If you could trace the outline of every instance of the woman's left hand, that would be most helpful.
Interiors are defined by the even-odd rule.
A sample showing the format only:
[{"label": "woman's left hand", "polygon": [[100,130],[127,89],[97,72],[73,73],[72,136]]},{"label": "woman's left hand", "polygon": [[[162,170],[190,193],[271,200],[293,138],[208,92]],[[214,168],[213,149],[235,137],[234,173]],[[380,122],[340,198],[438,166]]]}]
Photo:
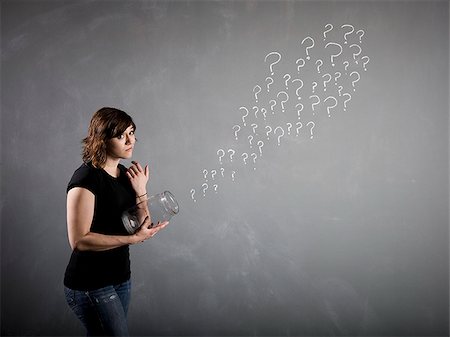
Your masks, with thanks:
[{"label": "woman's left hand", "polygon": [[144,169],[137,161],[132,161],[132,165],[128,169],[126,173],[131,183],[131,184],[137,195],[142,195],[146,193],[146,186],[149,179],[149,169],[147,164]]}]

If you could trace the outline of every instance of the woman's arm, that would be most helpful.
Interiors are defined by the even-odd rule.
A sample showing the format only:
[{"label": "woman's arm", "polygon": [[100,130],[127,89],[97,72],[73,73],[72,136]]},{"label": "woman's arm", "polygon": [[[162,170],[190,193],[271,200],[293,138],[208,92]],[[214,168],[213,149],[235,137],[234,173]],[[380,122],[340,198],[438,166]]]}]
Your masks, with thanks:
[{"label": "woman's arm", "polygon": [[135,234],[128,236],[107,235],[90,232],[90,227],[93,219],[95,204],[95,197],[93,193],[85,188],[75,187],[70,190],[67,195],[67,215],[68,237],[70,245],[72,249],[97,251],[108,250],[129,244],[133,244],[144,241],[157,233],[161,229],[165,227],[166,223],[154,228],[148,228],[150,225],[150,219],[146,218],[141,227]]}]

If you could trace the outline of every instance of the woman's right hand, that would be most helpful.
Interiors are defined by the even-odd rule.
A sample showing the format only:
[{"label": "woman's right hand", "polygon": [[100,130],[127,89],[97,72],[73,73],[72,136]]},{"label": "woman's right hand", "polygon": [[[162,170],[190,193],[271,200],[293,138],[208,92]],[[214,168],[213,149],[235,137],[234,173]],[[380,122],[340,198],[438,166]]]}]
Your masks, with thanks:
[{"label": "woman's right hand", "polygon": [[145,241],[146,240],[152,237],[169,224],[169,221],[159,222],[156,226],[152,226],[150,222],[150,218],[147,216],[144,220],[144,221],[138,230],[134,235],[136,239],[136,243]]}]

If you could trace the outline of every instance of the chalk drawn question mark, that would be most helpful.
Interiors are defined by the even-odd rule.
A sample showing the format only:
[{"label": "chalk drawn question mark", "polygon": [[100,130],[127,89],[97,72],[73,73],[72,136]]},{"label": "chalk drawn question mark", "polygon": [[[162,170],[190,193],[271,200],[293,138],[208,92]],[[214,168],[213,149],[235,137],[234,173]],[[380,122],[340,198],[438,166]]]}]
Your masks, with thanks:
[{"label": "chalk drawn question mark", "polygon": [[328,80],[323,81],[324,89],[325,92],[327,88],[327,83],[329,83],[331,81],[332,77],[329,73],[322,75],[322,78],[327,77],[328,77]]},{"label": "chalk drawn question mark", "polygon": [[243,125],[246,126],[245,119],[248,115],[249,114],[249,110],[245,107],[240,107],[239,110],[241,110],[242,109],[246,111],[246,115],[245,113],[242,117]]},{"label": "chalk drawn question mark", "polygon": [[295,92],[299,100],[300,99],[302,98],[299,95],[299,90],[302,89],[304,84],[302,80],[300,79],[295,79],[291,81],[293,82],[292,83],[296,82],[300,82],[300,86],[297,88]]},{"label": "chalk drawn question mark", "polygon": [[254,134],[257,135],[256,130],[258,127],[258,125],[254,123],[252,124],[251,125],[252,129]]},{"label": "chalk drawn question mark", "polygon": [[321,71],[320,73],[320,68],[323,64],[323,61],[320,59],[318,59],[315,63],[317,67],[317,71],[320,75]]},{"label": "chalk drawn question mark", "polygon": [[285,84],[287,91],[288,89],[288,82],[291,78],[291,75],[289,74],[285,74],[283,77],[284,80],[285,78]]},{"label": "chalk drawn question mark", "polygon": [[[223,149],[219,149],[217,152],[217,154],[219,157],[219,162],[222,166],[222,159],[225,155],[225,151]],[[220,153],[224,153],[222,155],[218,154]]]},{"label": "chalk drawn question mark", "polygon": [[266,133],[267,138],[269,141],[269,135],[272,131],[272,127],[270,126],[266,126],[265,129],[267,130]]},{"label": "chalk drawn question mark", "polygon": [[[298,119],[300,119],[300,112],[302,112],[304,108],[304,107],[302,103],[298,103],[295,107],[297,108],[297,110]],[[301,106],[301,108],[299,108],[297,107]]]},{"label": "chalk drawn question mark", "polygon": [[311,134],[310,138],[313,139],[313,130],[315,126],[315,123],[312,121],[308,122],[307,125],[308,127],[311,123],[312,126],[310,130],[310,134]]},{"label": "chalk drawn question mark", "polygon": [[217,171],[215,170],[211,170],[211,176],[214,181],[215,178],[216,173],[217,175]]},{"label": "chalk drawn question mark", "polygon": [[203,192],[203,196],[207,195],[206,194],[206,190],[208,189],[208,185],[209,184],[206,183],[202,184]]},{"label": "chalk drawn question mark", "polygon": [[342,51],[343,49],[341,45],[337,43],[331,42],[330,42],[326,44],[325,48],[329,47],[330,46],[337,46],[339,48],[339,52],[336,54],[331,54],[330,59],[332,66],[335,66],[334,59],[342,54]]},{"label": "chalk drawn question mark", "polygon": [[297,122],[296,125],[297,126],[296,131],[296,136],[299,136],[299,132],[300,130],[303,126],[304,125],[300,122]]},{"label": "chalk drawn question mark", "polygon": [[352,81],[353,90],[356,91],[355,84],[356,83],[360,80],[360,74],[356,71],[354,71],[348,76],[352,77],[353,74],[356,74],[357,75],[357,79]]},{"label": "chalk drawn question mark", "polygon": [[250,148],[252,148],[252,141],[254,137],[251,135],[249,135],[248,138],[250,144]]},{"label": "chalk drawn question mark", "polygon": [[349,62],[348,61],[344,61],[343,63],[345,67],[344,68],[347,75],[347,71],[349,64]]},{"label": "chalk drawn question mark", "polygon": [[217,193],[218,186],[219,185],[215,184],[213,186],[215,193]]},{"label": "chalk drawn question mark", "polygon": [[367,71],[366,64],[368,64],[370,60],[371,59],[367,56],[363,56],[362,58],[361,56],[361,60],[367,60],[363,62],[363,67],[364,71]]},{"label": "chalk drawn question mark", "polygon": [[[256,153],[252,153],[250,156],[252,157],[254,165],[255,163],[256,165],[257,154]],[[254,167],[254,170],[256,170],[256,167]]]},{"label": "chalk drawn question mark", "polygon": [[230,153],[230,161],[232,162],[233,161],[233,157],[235,153],[235,150],[231,149],[230,150],[229,148],[228,153]]},{"label": "chalk drawn question mark", "polygon": [[320,104],[321,100],[320,100],[319,96],[315,95],[312,95],[308,98],[312,99],[310,98],[316,98],[317,102],[316,103],[312,103],[311,107],[312,107],[313,114],[314,114],[315,108],[316,105]]},{"label": "chalk drawn question mark", "polygon": [[338,89],[338,93],[340,97],[341,95],[341,93],[343,89],[343,86],[339,86]]},{"label": "chalk drawn question mark", "polygon": [[298,74],[300,74],[301,67],[302,69],[305,65],[305,60],[302,58],[300,58],[296,61]]},{"label": "chalk drawn question mark", "polygon": [[190,191],[191,197],[194,202],[196,202],[195,197],[194,199],[195,189],[191,189]]},{"label": "chalk drawn question mark", "polygon": [[312,43],[312,45],[305,48],[305,51],[307,56],[307,60],[310,60],[309,51],[309,49],[313,48],[315,44],[315,42],[313,38],[309,36],[305,38],[304,38],[301,43],[303,46],[303,44],[306,40],[310,40]]},{"label": "chalk drawn question mark", "polygon": [[259,111],[259,107],[255,106],[252,108],[255,112],[254,111],[255,118],[257,118],[257,114]]},{"label": "chalk drawn question mark", "polygon": [[222,177],[224,177],[224,172],[225,170],[222,166],[220,169]]},{"label": "chalk drawn question mark", "polygon": [[266,55],[265,60],[265,62],[267,62],[268,57],[274,55],[276,56],[276,60],[270,64],[269,68],[271,72],[271,75],[274,75],[273,66],[278,63],[279,63],[282,57],[281,58],[281,54],[275,51],[274,52],[270,52],[270,53]]},{"label": "chalk drawn question mark", "polygon": [[263,119],[266,120],[267,110],[264,108],[262,108],[261,111],[263,115]]},{"label": "chalk drawn question mark", "polygon": [[328,101],[329,99],[333,99],[335,101],[334,105],[330,106],[327,106],[327,109],[328,117],[331,117],[331,109],[337,106],[338,102],[336,98],[332,96],[328,96],[324,101],[324,103]]},{"label": "chalk drawn question mark", "polygon": [[287,131],[288,135],[290,135],[290,131],[293,126],[292,123],[288,122],[287,124],[286,122],[287,127]]},{"label": "chalk drawn question mark", "polygon": [[235,181],[235,177],[236,171],[232,171],[231,175],[232,181]]},{"label": "chalk drawn question mark", "polygon": [[279,128],[280,129],[282,133],[278,136],[277,140],[278,142],[278,146],[280,145],[280,141],[281,137],[283,137],[285,133],[284,129],[280,126],[279,126],[275,128],[274,133],[274,134],[278,133],[276,132]]},{"label": "chalk drawn question mark", "polygon": [[362,51],[361,47],[357,44],[351,44],[349,48],[355,47],[360,50],[356,53],[353,53],[353,57],[356,64],[358,64],[358,60],[355,58],[360,55]]},{"label": "chalk drawn question mark", "polygon": [[203,172],[204,178],[206,182],[208,181],[207,178],[208,170],[204,169]]},{"label": "chalk drawn question mark", "polygon": [[[325,42],[326,38],[326,34],[332,30],[333,29],[333,25],[331,24],[326,24],[325,27],[326,30],[324,31],[323,36],[324,37],[323,39]],[[330,27],[328,30],[327,27]]]},{"label": "chalk drawn question mark", "polygon": [[285,110],[284,102],[285,103],[289,100],[289,96],[286,91],[282,91],[277,94],[277,98],[279,98],[280,94],[284,94],[286,96],[285,100],[283,100],[281,101],[282,111],[283,113]]},{"label": "chalk drawn question mark", "polygon": [[[359,30],[355,33],[359,36],[359,40],[360,44],[362,42],[362,38],[365,34],[364,30]],[[360,34],[361,33],[363,34]]]},{"label": "chalk drawn question mark", "polygon": [[317,82],[312,82],[312,93],[316,92],[315,91],[315,89],[317,86],[318,85]]},{"label": "chalk drawn question mark", "polygon": [[259,151],[261,157],[262,155],[262,147],[264,146],[264,142],[260,140],[260,141],[257,142],[257,144]]},{"label": "chalk drawn question mark", "polygon": [[342,76],[341,72],[337,71],[334,75],[335,75],[335,85],[337,85],[337,83],[338,79]]},{"label": "chalk drawn question mark", "polygon": [[274,113],[274,105],[275,107],[277,103],[276,100],[273,99],[269,101],[269,102],[271,109],[273,115]]},{"label": "chalk drawn question mark", "polygon": [[347,35],[348,35],[354,32],[354,27],[352,25],[348,24],[345,24],[340,27],[342,28],[347,28],[347,27],[351,28],[351,30],[345,33],[344,34],[344,38],[345,42],[343,43],[347,44],[348,43],[347,40]]},{"label": "chalk drawn question mark", "polygon": [[[267,85],[267,92],[270,92],[270,85],[274,83],[274,81],[272,77],[267,77],[265,81],[268,82]],[[269,79],[269,83],[268,81]]]},{"label": "chalk drawn question mark", "polygon": [[249,155],[246,153],[244,153],[241,155],[243,159],[245,166],[247,164],[246,160],[248,159]]},{"label": "chalk drawn question mark", "polygon": [[258,100],[258,96],[257,96],[262,90],[262,88],[258,85],[257,85],[253,88],[254,96],[257,104]]},{"label": "chalk drawn question mark", "polygon": [[239,125],[235,125],[234,124],[233,129],[235,132],[235,139],[238,140],[238,133],[241,129]]},{"label": "chalk drawn question mark", "polygon": [[348,103],[351,99],[352,97],[349,93],[345,93],[341,96],[345,97],[343,96],[348,96],[349,98],[345,100],[344,101],[344,109],[342,110],[346,111],[347,105],[347,101]]}]

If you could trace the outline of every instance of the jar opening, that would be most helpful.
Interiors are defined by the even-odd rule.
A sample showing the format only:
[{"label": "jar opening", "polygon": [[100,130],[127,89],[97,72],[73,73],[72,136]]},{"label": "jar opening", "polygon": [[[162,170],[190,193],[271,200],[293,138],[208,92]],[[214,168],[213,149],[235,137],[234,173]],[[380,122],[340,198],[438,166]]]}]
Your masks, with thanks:
[{"label": "jar opening", "polygon": [[167,209],[165,210],[173,215],[177,214],[179,211],[179,207],[177,202],[174,197],[169,191],[165,191],[164,193],[163,191],[163,196],[161,199],[165,209]]}]

